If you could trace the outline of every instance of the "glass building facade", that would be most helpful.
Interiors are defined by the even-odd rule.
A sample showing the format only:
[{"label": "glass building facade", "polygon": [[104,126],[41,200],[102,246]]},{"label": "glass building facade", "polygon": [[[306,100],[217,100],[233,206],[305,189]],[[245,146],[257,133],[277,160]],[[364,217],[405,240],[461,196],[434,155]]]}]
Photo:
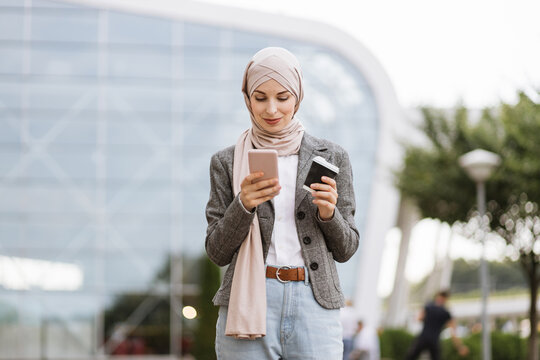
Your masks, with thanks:
[{"label": "glass building facade", "polygon": [[[131,343],[132,350],[138,346],[148,354],[175,354],[181,351],[178,338],[189,329],[189,321],[181,316],[181,306],[198,292],[193,267],[196,259],[204,255],[206,223],[204,212],[209,190],[208,168],[211,154],[235,142],[239,134],[251,124],[240,89],[243,70],[251,56],[263,46],[284,46],[297,55],[304,69],[305,97],[298,115],[309,133],[340,143],[349,153],[354,171],[357,206],[356,222],[363,232],[375,164],[379,121],[374,95],[360,70],[333,50],[317,44],[255,32],[64,3],[39,0],[0,0],[0,359],[59,359],[121,353],[126,339],[145,323],[147,332],[141,332],[141,344]],[[343,288],[348,296],[353,295],[357,257],[339,267]],[[121,310],[119,303],[131,304]]]}]

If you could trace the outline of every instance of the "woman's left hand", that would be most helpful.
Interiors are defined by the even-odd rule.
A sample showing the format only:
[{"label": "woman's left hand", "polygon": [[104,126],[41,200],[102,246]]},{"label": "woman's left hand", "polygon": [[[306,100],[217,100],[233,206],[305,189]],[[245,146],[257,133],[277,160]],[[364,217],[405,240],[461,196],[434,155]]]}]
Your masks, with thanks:
[{"label": "woman's left hand", "polygon": [[313,198],[313,203],[318,206],[319,215],[322,220],[329,220],[333,217],[338,196],[336,183],[334,179],[324,176],[321,179],[323,183],[313,183],[310,187],[314,190],[312,193]]}]

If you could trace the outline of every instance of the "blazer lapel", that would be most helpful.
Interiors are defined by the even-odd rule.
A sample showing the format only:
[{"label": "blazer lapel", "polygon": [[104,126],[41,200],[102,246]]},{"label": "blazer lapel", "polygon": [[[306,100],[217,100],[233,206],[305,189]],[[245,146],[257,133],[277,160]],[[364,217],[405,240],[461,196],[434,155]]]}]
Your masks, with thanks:
[{"label": "blazer lapel", "polygon": [[309,192],[302,187],[306,178],[310,168],[311,161],[315,156],[322,155],[327,149],[326,147],[321,145],[315,138],[306,133],[304,133],[298,156],[298,162],[295,197],[295,208],[296,210],[304,198]]}]

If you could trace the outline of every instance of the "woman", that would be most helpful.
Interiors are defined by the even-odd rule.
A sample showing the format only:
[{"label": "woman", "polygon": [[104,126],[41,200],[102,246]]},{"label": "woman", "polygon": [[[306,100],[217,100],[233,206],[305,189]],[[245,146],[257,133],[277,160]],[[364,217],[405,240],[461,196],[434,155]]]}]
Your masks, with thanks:
[{"label": "woman", "polygon": [[[338,359],[343,356],[339,308],[345,305],[334,261],[346,262],[358,248],[359,235],[354,223],[355,206],[351,168],[347,153],[337,145],[305,133],[304,128],[295,116],[303,97],[302,74],[297,59],[285,49],[272,47],[261,50],[255,54],[247,66],[243,78],[242,90],[251,118],[251,128],[242,133],[236,144],[217,153],[212,157],[210,170],[211,188],[206,213],[208,222],[206,249],[211,260],[220,266],[229,265],[220,288],[212,302],[220,307],[216,339],[216,352],[219,360],[268,359]],[[247,152],[253,148],[275,149],[278,153],[279,178],[255,182],[263,173],[248,173]],[[334,179],[322,177],[320,183],[311,184],[311,193],[301,188],[314,156],[321,156],[339,168],[339,174]]]}]

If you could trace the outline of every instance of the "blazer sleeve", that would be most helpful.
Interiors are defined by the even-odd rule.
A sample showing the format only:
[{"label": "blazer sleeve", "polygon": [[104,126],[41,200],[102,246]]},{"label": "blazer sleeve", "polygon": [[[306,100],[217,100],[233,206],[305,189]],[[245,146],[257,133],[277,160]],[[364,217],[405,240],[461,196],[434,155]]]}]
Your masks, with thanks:
[{"label": "blazer sleeve", "polygon": [[344,262],[350,259],[359,247],[359,233],[356,227],[354,219],[355,211],[355,197],[353,187],[353,178],[351,164],[347,153],[344,149],[341,152],[341,160],[339,164],[340,172],[335,178],[337,186],[338,198],[333,218],[327,221],[323,221],[317,214],[317,221],[320,228],[324,235],[327,247],[332,253],[334,260],[340,262]]},{"label": "blazer sleeve", "polygon": [[234,254],[238,249],[248,234],[250,224],[252,223],[255,212],[247,212],[241,203],[238,195],[234,196],[232,188],[232,171],[228,171],[223,159],[219,157],[219,153],[212,156],[210,167],[210,194],[206,209],[206,216],[208,224],[205,242],[205,248],[210,259],[219,266],[224,266],[230,264]]}]

